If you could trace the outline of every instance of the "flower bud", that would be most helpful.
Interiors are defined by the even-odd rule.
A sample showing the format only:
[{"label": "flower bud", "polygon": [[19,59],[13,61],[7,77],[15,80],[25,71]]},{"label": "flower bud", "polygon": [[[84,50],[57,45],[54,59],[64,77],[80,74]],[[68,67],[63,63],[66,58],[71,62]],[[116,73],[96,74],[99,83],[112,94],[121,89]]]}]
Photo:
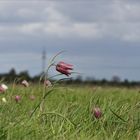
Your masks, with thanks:
[{"label": "flower bud", "polygon": [[5,84],[1,84],[0,87],[0,92],[5,92],[8,88]]},{"label": "flower bud", "polygon": [[2,84],[1,87],[5,90],[9,89],[8,88],[5,84]]},{"label": "flower bud", "polygon": [[1,84],[0,87],[0,91],[1,93],[5,92],[8,88],[5,84]]},{"label": "flower bud", "polygon": [[25,80],[23,80],[21,84],[26,87],[30,86],[29,85],[29,83]]},{"label": "flower bud", "polygon": [[95,107],[95,109],[94,107],[92,112],[95,118],[99,119],[102,115],[101,109],[99,107]]},{"label": "flower bud", "polygon": [[66,62],[59,62],[56,66],[56,70],[62,74],[66,75],[67,76],[71,75],[71,71],[69,70],[73,70],[73,65],[65,63]]},{"label": "flower bud", "polygon": [[21,97],[18,95],[15,96],[15,101],[18,102],[21,100]]}]

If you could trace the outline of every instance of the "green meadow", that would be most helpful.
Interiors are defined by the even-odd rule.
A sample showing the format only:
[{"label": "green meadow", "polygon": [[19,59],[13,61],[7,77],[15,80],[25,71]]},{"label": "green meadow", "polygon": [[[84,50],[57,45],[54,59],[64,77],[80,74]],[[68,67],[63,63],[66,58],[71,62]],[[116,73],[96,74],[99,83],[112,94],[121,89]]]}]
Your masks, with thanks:
[{"label": "green meadow", "polygon": [[[104,87],[84,86],[57,86],[53,88],[45,88],[41,85],[31,85],[30,87],[26,88],[19,85],[13,85],[9,85],[9,89],[4,93],[0,93],[0,140],[138,140],[140,133],[140,95],[139,88],[130,88]],[[102,114],[101,118],[98,119],[94,117],[92,110],[95,107],[100,107]],[[22,97],[17,103],[15,99],[16,94]],[[6,98],[6,102],[2,102],[2,98]],[[34,99],[30,99],[30,96],[34,96]],[[43,104],[43,108],[41,108],[41,104]]]}]

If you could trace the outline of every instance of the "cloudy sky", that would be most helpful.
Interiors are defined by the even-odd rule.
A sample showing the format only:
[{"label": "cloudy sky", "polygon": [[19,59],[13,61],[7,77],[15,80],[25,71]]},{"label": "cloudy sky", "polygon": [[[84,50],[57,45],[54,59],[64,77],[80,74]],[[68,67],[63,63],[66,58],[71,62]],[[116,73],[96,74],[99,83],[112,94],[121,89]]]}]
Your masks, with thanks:
[{"label": "cloudy sky", "polygon": [[83,77],[91,76],[97,78],[105,78],[110,79],[113,75],[117,75],[124,79],[126,78],[130,80],[140,80],[140,13],[140,0],[35,0],[0,0],[0,65],[1,63],[0,73],[8,72],[13,66],[18,72],[27,69],[31,75],[36,75],[42,71],[41,55],[43,48],[46,48],[47,55],[47,59],[49,59],[61,50],[65,50],[66,52],[60,55],[57,61],[62,60],[74,64],[75,71],[81,72]]}]

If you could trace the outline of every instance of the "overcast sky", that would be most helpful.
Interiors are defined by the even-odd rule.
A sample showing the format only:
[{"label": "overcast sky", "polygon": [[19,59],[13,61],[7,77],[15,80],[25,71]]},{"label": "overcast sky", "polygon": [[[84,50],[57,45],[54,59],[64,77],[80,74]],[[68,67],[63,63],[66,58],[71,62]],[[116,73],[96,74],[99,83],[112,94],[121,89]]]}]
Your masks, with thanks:
[{"label": "overcast sky", "polygon": [[36,0],[38,1],[30,0],[0,0],[0,65],[1,63],[0,73],[8,72],[13,66],[17,71],[17,72],[28,69],[31,75],[36,75],[42,71],[41,55],[43,48],[46,48],[47,56],[47,60],[53,56],[58,52],[65,49],[67,51],[59,56],[58,61],[61,60],[65,61],[74,65],[75,71],[81,72],[83,77],[91,76],[97,78],[106,78],[110,79],[113,75],[117,75],[124,79],[126,78],[130,80],[140,80],[140,8],[140,0]]}]

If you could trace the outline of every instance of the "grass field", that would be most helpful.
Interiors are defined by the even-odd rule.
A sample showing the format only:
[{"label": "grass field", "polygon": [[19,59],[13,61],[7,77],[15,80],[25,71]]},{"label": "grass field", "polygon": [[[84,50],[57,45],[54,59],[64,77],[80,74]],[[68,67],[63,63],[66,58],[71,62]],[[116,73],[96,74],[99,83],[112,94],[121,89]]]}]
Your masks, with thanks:
[{"label": "grass field", "polygon": [[[4,94],[0,94],[0,140],[137,140],[140,133],[140,96],[139,89],[116,88],[110,87],[77,87],[75,86],[55,87],[53,91],[45,98],[44,103],[44,108],[42,112],[39,107],[37,107],[41,100],[43,94],[51,89],[44,90],[44,88],[40,86],[33,85],[28,88],[23,88],[25,87],[15,85],[11,85],[8,90]],[[99,120],[95,118],[91,111],[95,106],[99,106],[102,111],[102,116]],[[14,98],[16,94],[21,96],[21,100],[17,103]],[[7,102],[3,102],[1,98],[6,97]],[[35,96],[35,99],[30,99],[31,94]]]}]

